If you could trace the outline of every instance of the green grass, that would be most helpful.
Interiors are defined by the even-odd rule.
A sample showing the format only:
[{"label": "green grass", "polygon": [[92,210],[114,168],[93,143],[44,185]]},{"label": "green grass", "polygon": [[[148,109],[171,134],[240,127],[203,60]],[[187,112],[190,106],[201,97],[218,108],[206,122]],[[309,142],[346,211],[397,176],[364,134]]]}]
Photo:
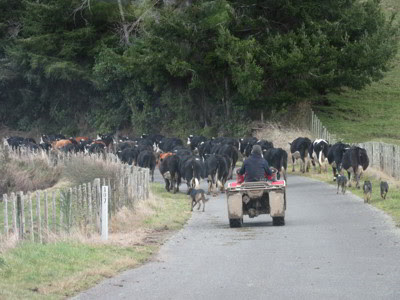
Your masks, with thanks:
[{"label": "green grass", "polygon": [[173,229],[173,230],[181,228],[186,222],[191,215],[190,210],[190,204],[189,197],[185,194],[181,193],[173,194],[166,191],[163,184],[155,183],[152,186],[152,192],[156,194],[160,197],[164,199],[164,207],[157,209],[156,214],[145,220],[145,223],[149,228],[158,229],[167,227],[169,229]]},{"label": "green grass", "polygon": [[[400,226],[400,186],[389,182],[389,191],[385,200],[380,197],[380,183],[381,179],[370,171],[367,170],[362,176],[360,182],[361,189],[355,188],[355,182],[352,181],[352,187],[347,188],[347,192],[350,192],[364,199],[364,195],[362,190],[362,186],[365,180],[371,181],[372,187],[372,195],[371,199],[370,204],[382,210],[386,213],[391,216],[396,225],[396,226]],[[332,182],[333,174],[330,166],[327,173],[322,172],[321,174],[317,174],[313,169],[310,173],[305,173],[304,176],[313,178],[336,186],[336,182]],[[296,175],[304,175],[300,173],[296,173]]]},{"label": "green grass", "polygon": [[0,257],[0,298],[21,299],[41,299],[45,298],[52,299],[58,299],[70,296],[80,290],[87,288],[106,276],[111,276],[124,269],[143,262],[155,251],[154,246],[142,246],[126,248],[111,246],[92,246],[80,243],[64,242],[44,245],[31,243],[25,243],[6,253]]},{"label": "green grass", "polygon": [[[153,253],[157,251],[162,241],[162,236],[157,242],[153,240],[147,244],[131,246],[100,245],[77,242],[62,242],[42,244],[28,242],[20,243],[16,248],[8,250],[0,256],[0,299],[60,299],[71,296],[90,287],[104,278],[113,276],[123,270],[134,267],[148,260]],[[190,216],[190,205],[187,195],[180,193],[175,195],[165,192],[163,185],[155,183],[151,185],[152,193],[163,200],[161,205],[154,205],[155,214],[145,217],[139,227],[151,229],[155,232],[181,229]]]},{"label": "green grass", "polygon": [[[323,105],[313,105],[313,108],[324,125],[332,133],[347,142],[380,141],[400,145],[400,123],[397,118],[400,113],[400,55],[399,53],[392,63],[393,69],[385,74],[385,78],[381,81],[372,83],[371,85],[360,91],[349,90],[340,95],[328,95],[329,106]],[[400,12],[400,1],[396,0],[383,0],[382,5],[387,12]]]}]

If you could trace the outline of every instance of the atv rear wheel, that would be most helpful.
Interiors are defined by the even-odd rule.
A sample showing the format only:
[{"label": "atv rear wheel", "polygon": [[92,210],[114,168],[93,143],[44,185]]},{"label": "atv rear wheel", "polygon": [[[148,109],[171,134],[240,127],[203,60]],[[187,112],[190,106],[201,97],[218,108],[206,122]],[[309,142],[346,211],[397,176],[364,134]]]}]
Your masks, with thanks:
[{"label": "atv rear wheel", "polygon": [[273,217],[273,226],[283,226],[285,225],[285,221],[284,217]]},{"label": "atv rear wheel", "polygon": [[229,219],[229,224],[231,228],[238,228],[242,226],[243,220],[241,219]]}]

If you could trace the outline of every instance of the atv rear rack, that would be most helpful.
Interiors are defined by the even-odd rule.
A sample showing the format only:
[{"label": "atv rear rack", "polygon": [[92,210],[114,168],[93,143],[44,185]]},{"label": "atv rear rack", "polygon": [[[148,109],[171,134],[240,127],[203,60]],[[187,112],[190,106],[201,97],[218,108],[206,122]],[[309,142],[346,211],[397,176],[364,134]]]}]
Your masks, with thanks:
[{"label": "atv rear rack", "polygon": [[271,182],[269,181],[249,182],[245,182],[241,184],[234,183],[230,183],[227,188],[227,191],[238,191],[236,192],[245,191],[266,190],[277,190],[284,189],[287,183],[283,180],[280,181]]}]

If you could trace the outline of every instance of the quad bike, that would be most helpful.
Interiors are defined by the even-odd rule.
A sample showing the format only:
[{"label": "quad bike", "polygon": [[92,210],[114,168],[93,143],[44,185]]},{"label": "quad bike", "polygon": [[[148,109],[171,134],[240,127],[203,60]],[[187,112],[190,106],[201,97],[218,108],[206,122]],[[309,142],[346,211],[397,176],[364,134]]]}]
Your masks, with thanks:
[{"label": "quad bike", "polygon": [[241,227],[243,223],[243,216],[248,215],[251,219],[261,214],[270,214],[272,218],[274,226],[280,226],[285,225],[286,195],[286,182],[283,180],[276,180],[276,172],[273,176],[265,181],[249,182],[243,182],[243,177],[238,174],[237,182],[228,184],[226,191],[227,197],[229,223],[231,227]]}]

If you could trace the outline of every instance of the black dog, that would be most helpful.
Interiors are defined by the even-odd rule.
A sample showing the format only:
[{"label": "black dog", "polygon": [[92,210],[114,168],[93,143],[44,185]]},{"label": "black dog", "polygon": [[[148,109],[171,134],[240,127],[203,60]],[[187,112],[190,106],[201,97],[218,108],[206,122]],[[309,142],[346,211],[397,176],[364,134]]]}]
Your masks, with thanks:
[{"label": "black dog", "polygon": [[189,188],[188,193],[190,196],[192,201],[191,206],[191,211],[193,211],[193,209],[198,203],[199,205],[198,210],[200,209],[201,205],[201,200],[203,203],[203,213],[205,209],[205,202],[206,202],[210,199],[206,198],[205,197],[205,191],[202,189],[197,189]]},{"label": "black dog", "polygon": [[369,203],[371,199],[372,189],[372,185],[370,181],[364,181],[363,189],[364,193],[364,203]]},{"label": "black dog", "polygon": [[381,196],[384,200],[386,197],[387,192],[388,194],[389,187],[387,182],[385,181],[381,181],[380,186],[380,190]]}]

